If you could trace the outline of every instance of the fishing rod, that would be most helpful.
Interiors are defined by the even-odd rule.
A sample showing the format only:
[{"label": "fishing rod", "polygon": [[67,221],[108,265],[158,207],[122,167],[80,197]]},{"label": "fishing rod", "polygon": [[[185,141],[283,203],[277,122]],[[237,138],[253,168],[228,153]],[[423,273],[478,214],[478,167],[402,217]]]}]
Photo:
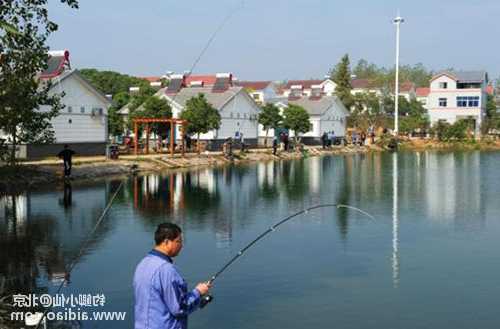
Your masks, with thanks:
[{"label": "fishing rod", "polygon": [[[123,179],[114,193],[111,198],[106,205],[96,223],[91,231],[87,236],[86,240],[83,243],[77,255],[70,264],[70,266],[68,267],[63,280],[60,284],[55,294],[59,294],[61,290],[65,283],[69,281],[70,276],[71,272],[78,262],[83,255],[85,250],[90,242],[92,237],[106,216],[118,194],[124,185]],[[35,329],[39,329],[40,326],[43,322],[50,308],[46,308],[44,312]]]},{"label": "fishing rod", "polygon": [[[123,185],[123,181],[122,181],[100,216],[96,224],[93,229],[87,237],[86,241],[83,244],[77,256],[69,267],[66,276],[58,288],[56,294],[58,294],[62,288],[64,284],[69,278],[71,272],[79,259],[83,254],[91,238],[105,217],[107,213],[111,207],[118,193],[121,189]],[[236,8],[232,11],[223,19],[221,23],[210,37],[193,63],[188,73],[188,76],[192,74],[193,71],[212,43],[223,28],[230,19],[240,10],[245,7],[245,0],[242,0],[240,6]],[[45,318],[48,311],[48,307],[43,313],[42,317],[39,321],[35,329],[39,329],[40,326]],[[174,100],[177,95],[177,93],[174,97]]]},{"label": "fishing rod", "polygon": [[[208,280],[208,284],[212,284],[216,279],[250,248],[263,238],[270,233],[275,232],[278,227],[292,219],[302,214],[306,214],[310,211],[321,208],[334,207],[338,209],[341,208],[345,208],[357,211],[365,215],[372,220],[376,220],[373,216],[366,212],[358,208],[352,206],[341,204],[321,204],[319,205],[315,205],[297,212],[287,217],[273,225],[254,239],[242,249],[232,258],[218,271]],[[209,303],[213,300],[213,296],[206,294],[208,295],[203,296],[200,304],[200,308],[203,308]]]}]

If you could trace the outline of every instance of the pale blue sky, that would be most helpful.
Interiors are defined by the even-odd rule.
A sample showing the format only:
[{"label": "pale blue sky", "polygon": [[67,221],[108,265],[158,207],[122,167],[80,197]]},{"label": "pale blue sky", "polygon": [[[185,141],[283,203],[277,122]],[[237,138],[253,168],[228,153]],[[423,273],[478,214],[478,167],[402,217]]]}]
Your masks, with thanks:
[{"label": "pale blue sky", "polygon": [[[498,41],[500,29],[500,0],[494,0],[383,0],[340,1],[336,0],[245,0],[242,8],[236,12],[220,32],[195,69],[194,73],[232,72],[241,79],[289,79],[323,77],[344,53],[349,53],[353,65],[361,57],[378,65],[393,66],[395,56],[395,28],[390,21],[399,11],[406,20],[401,29],[401,64],[423,63],[426,67],[436,70],[449,67],[465,70],[487,70],[492,78],[500,76],[500,47]],[[60,28],[49,42],[53,49],[70,49],[73,67],[106,69],[139,76],[160,75],[167,71],[181,72],[190,68],[210,36],[228,14],[243,4],[240,0],[148,0],[140,1],[118,0],[80,0],[80,10],[70,10],[55,0],[50,0],[49,8],[52,19],[59,23]]]}]

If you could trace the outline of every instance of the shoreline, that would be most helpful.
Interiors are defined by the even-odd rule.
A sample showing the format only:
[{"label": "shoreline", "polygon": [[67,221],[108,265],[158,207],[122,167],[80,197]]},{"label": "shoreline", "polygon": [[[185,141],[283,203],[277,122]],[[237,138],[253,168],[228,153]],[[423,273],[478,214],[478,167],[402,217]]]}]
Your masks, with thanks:
[{"label": "shoreline", "polygon": [[[292,160],[315,156],[321,156],[364,153],[371,152],[384,152],[388,149],[375,145],[367,145],[365,146],[337,146],[324,150],[319,146],[307,146],[304,153],[296,151],[286,152],[281,151],[276,156],[272,154],[272,149],[253,149],[243,153],[236,150],[232,161],[223,156],[222,152],[188,153],[183,157],[177,153],[174,157],[166,154],[142,155],[138,156],[128,155],[121,155],[119,160],[107,160],[104,156],[88,157],[74,157],[73,162],[72,176],[71,181],[76,183],[111,177],[123,177],[139,173],[160,173],[172,170],[190,169],[269,161]],[[42,186],[54,186],[64,182],[61,160],[54,158],[37,161],[21,162],[14,171],[6,167],[0,167],[0,193],[12,193]],[[439,142],[431,140],[412,139],[414,140],[402,140],[399,150],[416,152],[423,151],[500,151],[500,141]]]},{"label": "shoreline", "polygon": [[[265,161],[293,160],[313,156],[364,153],[371,151],[384,151],[376,146],[348,146],[346,147],[336,147],[325,150],[315,147],[306,147],[304,153],[295,151],[287,152],[280,152],[276,156],[272,154],[272,149],[252,149],[242,154],[236,150],[232,161],[223,156],[222,152],[188,153],[183,157],[177,153],[174,157],[166,154],[144,155],[137,156],[123,155],[117,160],[107,159],[103,156],[89,157],[74,157],[73,164],[71,182],[77,182],[100,179],[107,177],[117,177],[140,173],[159,173],[172,170],[190,169],[250,163]],[[37,187],[60,184],[64,182],[62,166],[62,160],[54,158],[37,161],[20,162],[15,171],[6,167],[0,167],[0,193],[11,193]]]}]

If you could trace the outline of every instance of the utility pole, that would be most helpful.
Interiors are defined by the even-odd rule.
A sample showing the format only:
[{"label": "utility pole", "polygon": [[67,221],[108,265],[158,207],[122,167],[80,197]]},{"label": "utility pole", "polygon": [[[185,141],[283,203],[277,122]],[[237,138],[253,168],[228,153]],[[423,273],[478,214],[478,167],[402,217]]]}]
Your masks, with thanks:
[{"label": "utility pole", "polygon": [[404,19],[398,15],[398,17],[396,17],[393,21],[393,22],[396,26],[396,65],[395,88],[395,110],[394,135],[396,136],[398,135],[399,127],[398,123],[399,107],[399,50],[400,30],[400,26],[404,21]]}]

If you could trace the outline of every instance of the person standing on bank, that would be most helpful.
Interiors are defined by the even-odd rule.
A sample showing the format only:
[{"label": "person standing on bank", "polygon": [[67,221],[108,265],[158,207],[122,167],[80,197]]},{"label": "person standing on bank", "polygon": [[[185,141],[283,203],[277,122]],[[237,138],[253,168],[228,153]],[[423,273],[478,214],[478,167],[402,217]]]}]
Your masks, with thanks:
[{"label": "person standing on bank", "polygon": [[278,146],[278,140],[277,136],[274,136],[273,141],[272,147],[273,149],[273,155],[276,155]]},{"label": "person standing on bank", "polygon": [[154,236],[155,246],[142,260],[137,266],[134,275],[133,284],[135,299],[135,329],[187,329],[187,316],[199,308],[202,295],[208,294],[211,287],[210,282],[198,283],[195,289],[188,291],[186,283],[179,273],[172,259],[178,255],[182,248],[182,231],[178,225],[171,223],[163,223],[158,226]]},{"label": "person standing on bank", "polygon": [[62,159],[63,159],[64,167],[64,175],[65,177],[69,177],[71,176],[72,162],[72,156],[77,153],[76,152],[70,149],[68,144],[64,145],[64,149],[58,153],[58,157]]}]

